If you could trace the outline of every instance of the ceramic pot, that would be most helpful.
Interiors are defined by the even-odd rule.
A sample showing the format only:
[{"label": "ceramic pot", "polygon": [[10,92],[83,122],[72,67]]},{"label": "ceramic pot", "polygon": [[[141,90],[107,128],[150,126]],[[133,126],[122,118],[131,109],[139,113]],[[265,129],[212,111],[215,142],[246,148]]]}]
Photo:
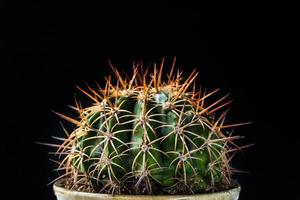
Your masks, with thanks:
[{"label": "ceramic pot", "polygon": [[204,194],[188,195],[115,195],[96,193],[79,192],[71,190],[65,189],[60,181],[57,181],[53,186],[54,192],[58,200],[238,200],[240,191],[241,189],[239,185],[237,187],[224,191]]}]

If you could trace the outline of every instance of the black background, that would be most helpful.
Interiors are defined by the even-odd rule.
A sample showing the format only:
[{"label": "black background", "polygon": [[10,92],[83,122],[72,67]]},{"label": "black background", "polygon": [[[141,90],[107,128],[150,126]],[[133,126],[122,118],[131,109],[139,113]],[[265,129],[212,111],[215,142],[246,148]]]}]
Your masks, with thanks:
[{"label": "black background", "polygon": [[75,85],[84,86],[85,82],[102,81],[104,76],[112,73],[107,63],[107,57],[121,70],[129,71],[132,61],[143,59],[145,63],[159,62],[164,56],[168,67],[172,61],[173,57],[177,55],[177,66],[185,70],[186,74],[196,67],[200,73],[198,82],[207,89],[221,88],[221,94],[231,93],[231,98],[234,100],[228,122],[254,121],[254,124],[237,129],[235,133],[246,136],[244,143],[255,143],[255,145],[236,157],[233,163],[237,168],[251,172],[247,174],[236,175],[242,186],[241,200],[262,199],[292,199],[298,188],[299,182],[298,148],[300,144],[296,110],[298,106],[295,96],[299,90],[293,89],[297,82],[297,74],[295,68],[300,65],[295,62],[297,45],[295,39],[297,23],[295,23],[296,14],[292,5],[268,4],[250,4],[202,5],[170,2],[150,3],[107,2],[103,3],[49,1],[1,2],[2,33],[1,48],[3,47],[1,73],[2,109],[1,153],[1,182],[6,193],[14,196],[6,199],[16,199],[21,197],[31,199],[54,199],[52,187],[47,185],[57,174],[51,171],[56,166],[49,161],[49,148],[35,144],[36,141],[52,142],[51,135],[62,136],[62,131],[59,127],[58,119],[51,111],[53,110],[68,114],[73,114],[66,105],[74,103]]}]

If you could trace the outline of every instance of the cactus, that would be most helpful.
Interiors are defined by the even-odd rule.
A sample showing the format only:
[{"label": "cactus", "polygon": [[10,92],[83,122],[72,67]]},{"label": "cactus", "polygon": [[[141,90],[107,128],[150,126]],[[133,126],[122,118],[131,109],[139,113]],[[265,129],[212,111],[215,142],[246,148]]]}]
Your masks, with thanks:
[{"label": "cactus", "polygon": [[221,113],[219,117],[215,116],[216,111],[225,108],[230,102],[225,102],[227,95],[208,105],[206,99],[215,94],[218,90],[207,93],[202,90],[196,91],[195,80],[198,74],[195,70],[183,81],[182,72],[174,69],[175,59],[165,81],[162,80],[164,60],[158,67],[154,64],[154,71],[150,74],[148,69],[144,71],[140,65],[133,65],[133,75],[123,78],[117,69],[110,64],[116,76],[115,84],[111,77],[107,77],[105,87],[101,88],[98,84],[95,88],[88,86],[86,90],[77,87],[95,103],[87,107],[82,107],[78,101],[73,107],[79,114],[78,118],[73,118],[57,113],[61,117],[76,125],[76,129],[66,136],[58,146],[57,153],[60,158],[58,170],[64,172],[58,179],[65,178],[66,188],[89,192],[100,192],[116,194],[189,194],[220,190],[231,186],[233,169],[229,164],[232,157],[239,148],[233,141],[241,137],[222,131],[242,124],[225,125],[224,121],[227,111]]}]

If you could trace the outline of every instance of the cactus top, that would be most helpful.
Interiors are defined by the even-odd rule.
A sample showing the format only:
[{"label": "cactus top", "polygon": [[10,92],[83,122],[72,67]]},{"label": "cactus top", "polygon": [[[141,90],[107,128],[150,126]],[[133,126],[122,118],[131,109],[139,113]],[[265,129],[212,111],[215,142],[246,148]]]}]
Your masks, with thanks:
[{"label": "cactus top", "polygon": [[106,78],[106,84],[103,89],[99,86],[95,89],[88,86],[86,90],[77,87],[92,100],[93,104],[87,107],[82,107],[76,100],[75,110],[79,113],[78,118],[73,118],[57,113],[61,117],[73,123],[77,126],[75,130],[67,134],[67,138],[60,144],[57,153],[61,158],[58,169],[63,171],[61,178],[66,178],[66,187],[80,191],[95,192],[103,192],[117,194],[186,194],[206,192],[230,187],[232,183],[231,176],[233,171],[229,163],[233,155],[238,148],[232,141],[241,138],[230,133],[224,133],[223,129],[230,128],[241,124],[224,125],[226,111],[216,117],[215,113],[229,104],[226,100],[227,95],[208,105],[206,99],[215,94],[218,90],[207,93],[202,90],[196,90],[195,81],[198,74],[195,70],[184,80],[181,71],[174,71],[175,59],[165,81],[162,81],[163,73],[163,60],[159,68],[154,65],[154,70],[151,74],[148,69],[144,71],[141,66],[134,65],[132,77],[122,76],[116,68],[112,67],[117,78],[114,84],[110,76]]}]

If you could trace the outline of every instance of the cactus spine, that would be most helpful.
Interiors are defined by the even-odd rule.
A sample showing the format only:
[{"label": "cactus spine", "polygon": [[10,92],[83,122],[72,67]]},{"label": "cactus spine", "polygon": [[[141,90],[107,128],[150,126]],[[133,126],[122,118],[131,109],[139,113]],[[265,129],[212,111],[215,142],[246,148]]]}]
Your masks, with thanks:
[{"label": "cactus spine", "polygon": [[97,192],[104,192],[116,194],[184,194],[197,193],[220,189],[231,185],[232,168],[228,165],[232,155],[238,148],[232,141],[241,137],[223,133],[222,129],[233,127],[237,125],[224,125],[226,111],[217,118],[213,115],[216,111],[226,106],[230,102],[224,102],[226,96],[207,106],[205,100],[218,91],[217,90],[207,93],[200,90],[196,92],[194,81],[198,74],[194,70],[184,82],[181,71],[174,72],[175,58],[170,72],[167,77],[167,81],[162,81],[163,65],[163,59],[159,68],[155,66],[153,73],[140,71],[141,67],[136,65],[133,68],[133,74],[131,78],[123,78],[116,68],[112,67],[118,81],[114,84],[110,77],[106,78],[105,88],[92,89],[89,85],[86,90],[78,88],[92,100],[95,104],[84,108],[77,102],[74,108],[79,114],[79,119],[74,119],[58,113],[63,118],[75,124],[77,128],[67,136],[57,150],[57,154],[62,155],[63,159],[59,163],[58,171],[63,169],[64,173],[60,178],[67,177],[66,186],[80,191]]}]

